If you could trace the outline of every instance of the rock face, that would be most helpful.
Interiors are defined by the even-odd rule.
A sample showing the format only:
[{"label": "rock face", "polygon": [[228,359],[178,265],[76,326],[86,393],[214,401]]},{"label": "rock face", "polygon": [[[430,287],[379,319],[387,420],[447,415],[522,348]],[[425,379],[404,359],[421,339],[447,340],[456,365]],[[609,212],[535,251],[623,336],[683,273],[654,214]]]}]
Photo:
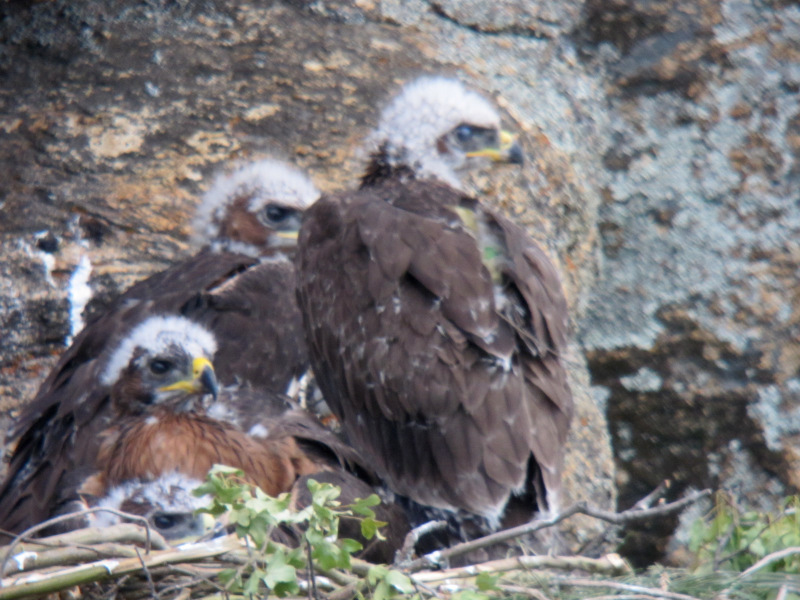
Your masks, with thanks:
[{"label": "rock face", "polygon": [[[580,334],[595,383],[607,390],[609,419],[621,475],[620,504],[629,504],[666,476],[682,487],[723,486],[749,505],[768,509],[777,497],[800,487],[800,324],[798,276],[800,264],[800,136],[800,12],[797,5],[740,1],[658,2],[622,0],[610,3],[589,2],[583,32],[592,63],[606,71],[610,109],[600,188],[603,198],[598,223],[603,248],[600,275],[589,296]],[[629,540],[636,553],[652,557],[661,549],[647,537]]]},{"label": "rock face", "polygon": [[[37,387],[74,331],[128,285],[190,252],[187,227],[195,204],[214,172],[231,161],[270,154],[305,167],[323,191],[353,186],[362,163],[358,148],[385,98],[403,82],[422,73],[457,73],[495,97],[532,158],[525,169],[475,177],[471,185],[529,229],[561,267],[575,320],[576,342],[570,359],[577,405],[567,464],[567,501],[584,499],[608,508],[617,500],[609,430],[614,443],[621,507],[628,506],[666,477],[675,479],[674,494],[687,486],[728,485],[762,505],[799,486],[800,472],[800,358],[797,272],[800,261],[800,106],[800,8],[790,3],[707,0],[658,2],[652,0],[526,1],[327,0],[250,3],[216,2],[3,3],[0,103],[0,204],[0,411],[6,423]],[[604,528],[588,519],[568,525],[575,549]],[[641,536],[631,550],[655,558],[663,546]]]}]

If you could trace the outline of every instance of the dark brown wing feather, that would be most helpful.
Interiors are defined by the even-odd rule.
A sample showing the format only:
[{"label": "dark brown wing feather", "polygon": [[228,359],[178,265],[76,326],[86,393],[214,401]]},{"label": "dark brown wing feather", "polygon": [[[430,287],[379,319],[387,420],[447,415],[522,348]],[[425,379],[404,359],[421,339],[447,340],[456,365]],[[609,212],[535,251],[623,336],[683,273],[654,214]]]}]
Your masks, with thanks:
[{"label": "dark brown wing feather", "polygon": [[283,393],[292,379],[301,376],[309,367],[300,314],[295,301],[295,274],[291,259],[275,257],[246,269],[216,286],[208,288],[180,306],[181,314],[209,328],[218,339],[218,350],[214,358],[214,365],[221,383],[226,384],[241,383],[272,392]]},{"label": "dark brown wing feather", "polygon": [[322,198],[306,214],[298,245],[298,294],[315,375],[332,410],[339,416],[348,435],[394,491],[427,506],[464,510],[496,517],[512,491],[524,491],[531,454],[544,472],[547,491],[555,502],[559,491],[563,446],[573,406],[561,358],[566,338],[566,305],[555,269],[524,231],[502,218],[491,216],[510,256],[503,275],[505,306],[502,311],[495,306],[494,287],[474,236],[466,230],[451,207],[471,203],[448,186],[426,182],[401,183],[391,180],[355,193]]},{"label": "dark brown wing feather", "polygon": [[108,392],[100,386],[99,380],[109,355],[129,331],[148,317],[157,314],[182,314],[209,327],[217,336],[221,350],[214,362],[218,377],[225,384],[243,382],[275,392],[283,392],[291,379],[306,370],[307,361],[300,316],[293,295],[294,275],[291,263],[283,258],[262,262],[244,255],[204,251],[192,258],[136,284],[120,296],[107,311],[90,323],[75,339],[42,385],[33,401],[26,406],[9,439],[18,439],[5,480],[0,488],[0,529],[18,532],[46,518],[56,509],[57,499],[65,474],[92,462],[98,450],[98,434],[108,426],[109,412]]}]

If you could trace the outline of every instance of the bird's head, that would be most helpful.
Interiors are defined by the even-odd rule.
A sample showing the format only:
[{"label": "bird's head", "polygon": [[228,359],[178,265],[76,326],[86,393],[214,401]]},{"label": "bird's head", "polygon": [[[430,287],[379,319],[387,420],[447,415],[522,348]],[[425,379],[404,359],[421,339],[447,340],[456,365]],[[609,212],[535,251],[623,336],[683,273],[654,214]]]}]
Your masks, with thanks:
[{"label": "bird's head", "polygon": [[152,406],[163,406],[175,411],[195,410],[206,395],[216,398],[218,385],[211,360],[216,350],[216,343],[212,334],[198,324],[179,316],[156,316],[148,319],[132,330],[111,354],[102,376],[102,382],[110,387],[112,403],[115,411],[121,415],[144,414]]},{"label": "bird's head", "polygon": [[[179,473],[170,473],[150,481],[130,480],[110,489],[106,495],[97,502],[96,506],[100,508],[109,508],[145,518],[151,527],[174,544],[190,541],[207,534],[219,525],[208,513],[197,513],[198,509],[207,507],[211,500],[206,496],[196,497],[193,492],[202,482]],[[99,527],[114,525],[121,520],[119,516],[110,512],[100,511],[92,514],[89,525]]]},{"label": "bird's head", "polygon": [[436,178],[458,188],[463,172],[488,164],[504,162],[523,164],[523,154],[515,136],[501,129],[499,114],[491,103],[479,94],[469,89],[456,79],[425,76],[407,84],[382,112],[377,127],[368,139],[368,146],[374,157],[387,163],[393,168],[410,170],[417,178]]},{"label": "bird's head", "polygon": [[242,165],[231,173],[218,175],[205,195],[197,211],[193,226],[193,238],[197,245],[210,245],[214,248],[246,253],[252,256],[261,256],[276,248],[291,248],[295,246],[303,212],[319,197],[319,192],[310,179],[298,170],[283,162],[270,158]]}]

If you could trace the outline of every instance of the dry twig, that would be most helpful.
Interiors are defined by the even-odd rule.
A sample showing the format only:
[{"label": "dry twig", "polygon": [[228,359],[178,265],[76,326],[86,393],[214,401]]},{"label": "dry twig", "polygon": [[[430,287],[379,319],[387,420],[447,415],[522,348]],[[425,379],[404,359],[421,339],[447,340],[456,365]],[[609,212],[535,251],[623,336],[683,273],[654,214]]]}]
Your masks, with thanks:
[{"label": "dry twig", "polygon": [[510,585],[501,585],[497,587],[501,590],[514,594],[519,594],[528,596],[537,600],[550,600],[550,598],[540,591],[534,588]]},{"label": "dry twig", "polygon": [[597,559],[579,556],[521,556],[485,562],[469,566],[438,571],[429,571],[417,573],[412,577],[414,581],[432,583],[455,579],[473,578],[482,573],[498,573],[510,571],[517,569],[555,569],[569,571],[578,570],[590,573],[614,576],[630,573],[631,569],[618,554],[610,554],[602,558]]},{"label": "dry twig", "polygon": [[156,590],[152,577],[149,570],[147,566],[143,560],[138,548],[134,548],[136,552],[136,556],[139,560],[143,571],[146,577],[153,600],[158,600],[158,596]]},{"label": "dry twig", "polygon": [[[151,532],[149,522],[143,517],[104,507],[97,507],[58,516],[38,524],[22,532],[8,545],[0,567],[0,578],[4,577],[6,573],[6,569],[9,558],[13,556],[13,552],[22,542],[36,543],[36,541],[30,537],[38,532],[60,523],[74,519],[78,517],[97,512],[108,512],[129,520],[140,522],[146,534],[145,539],[145,549],[148,554],[151,549]],[[103,531],[98,528],[87,528],[78,531]],[[67,536],[70,534],[62,534],[62,536],[51,536],[45,539],[52,540],[59,537]]]},{"label": "dry twig", "polygon": [[661,598],[672,600],[700,600],[696,597],[663,590],[656,588],[652,588],[636,585],[617,582],[575,578],[557,578],[552,581],[561,585],[576,587],[585,587],[613,589],[632,592],[650,597]]},{"label": "dry twig", "polygon": [[744,571],[737,577],[737,580],[742,580],[747,578],[756,572],[773,563],[795,554],[800,554],[800,547],[795,546],[783,549],[772,553],[766,556]]},{"label": "dry twig", "polygon": [[429,567],[438,566],[447,559],[498,543],[532,533],[545,528],[551,527],[576,514],[583,514],[615,524],[621,524],[646,520],[654,517],[663,516],[677,512],[711,494],[711,490],[704,490],[697,492],[693,492],[679,500],[653,508],[643,509],[634,508],[618,513],[604,510],[589,506],[584,502],[578,503],[558,514],[546,519],[536,519],[526,524],[491,534],[475,540],[458,544],[446,549],[434,552],[403,565],[408,571],[413,572]]},{"label": "dry twig", "polygon": [[[77,566],[44,575],[39,573],[25,574],[15,577],[1,579],[0,600],[32,596],[43,595],[63,589],[91,582],[100,581],[111,577],[141,571],[141,564],[139,558],[125,558],[121,559],[107,559]],[[153,552],[141,558],[148,568],[177,563],[190,562],[220,555],[240,547],[241,543],[235,536],[230,535],[207,543],[197,544],[188,544],[175,549]]]},{"label": "dry twig", "polygon": [[671,487],[671,481],[667,479],[662,481],[654,490],[636,502],[631,508],[634,509],[642,510],[651,508],[653,503],[661,498]]},{"label": "dry twig", "polygon": [[416,545],[420,538],[432,532],[443,529],[447,526],[447,522],[442,520],[428,522],[421,525],[410,530],[404,539],[403,545],[395,554],[394,564],[398,565],[410,562]]}]

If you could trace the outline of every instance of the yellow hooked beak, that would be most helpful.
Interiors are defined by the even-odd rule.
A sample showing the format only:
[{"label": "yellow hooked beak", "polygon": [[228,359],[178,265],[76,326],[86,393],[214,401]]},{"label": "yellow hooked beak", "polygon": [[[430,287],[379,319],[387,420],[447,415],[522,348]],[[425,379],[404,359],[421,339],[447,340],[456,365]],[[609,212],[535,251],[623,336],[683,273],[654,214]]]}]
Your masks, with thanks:
[{"label": "yellow hooked beak", "polygon": [[274,235],[279,238],[290,240],[298,240],[299,231],[277,231]]},{"label": "yellow hooked beak", "polygon": [[164,387],[160,388],[160,391],[183,391],[191,394],[202,393],[210,393],[216,400],[218,392],[218,384],[212,363],[206,357],[197,357],[193,359],[192,379],[179,381]]},{"label": "yellow hooked beak", "polygon": [[498,162],[516,164],[524,164],[524,155],[515,135],[502,129],[499,133],[499,147],[490,147],[466,153],[468,157],[483,157],[488,158],[494,162]]}]

